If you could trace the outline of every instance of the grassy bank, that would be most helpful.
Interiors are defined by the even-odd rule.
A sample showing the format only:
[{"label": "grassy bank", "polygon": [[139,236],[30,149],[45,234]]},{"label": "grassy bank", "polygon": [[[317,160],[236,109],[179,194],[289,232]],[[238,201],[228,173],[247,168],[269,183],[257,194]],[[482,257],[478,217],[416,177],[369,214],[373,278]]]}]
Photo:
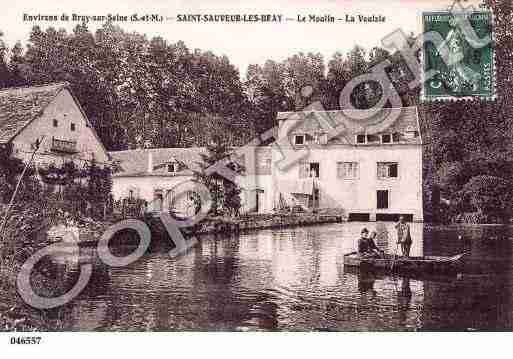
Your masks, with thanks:
[{"label": "grassy bank", "polygon": [[[27,203],[18,205],[11,211],[1,237],[0,244],[0,331],[19,331],[50,330],[48,323],[55,321],[49,317],[55,318],[55,312],[51,313],[48,311],[35,309],[24,303],[17,291],[16,280],[22,266],[29,257],[41,248],[48,245],[45,234],[48,229],[57,219],[57,212],[43,205],[40,206],[36,203]],[[48,296],[58,290],[61,284],[48,273],[35,268],[31,277],[31,282],[36,292],[43,296]],[[0,217],[3,221],[6,208],[4,205],[0,210]]]}]

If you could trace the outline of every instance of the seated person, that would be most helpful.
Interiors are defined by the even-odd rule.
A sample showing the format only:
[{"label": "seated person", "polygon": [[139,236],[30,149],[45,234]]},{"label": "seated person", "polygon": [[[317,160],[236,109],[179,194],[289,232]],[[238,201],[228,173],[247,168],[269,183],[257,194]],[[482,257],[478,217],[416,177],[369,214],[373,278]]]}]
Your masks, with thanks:
[{"label": "seated person", "polygon": [[370,238],[368,237],[369,231],[364,227],[361,232],[361,236],[358,242],[358,254],[361,256],[381,256],[382,252],[377,247],[374,241],[375,236],[376,238],[376,233],[377,232],[373,231]]},{"label": "seated person", "polygon": [[377,232],[374,230],[373,230],[370,235],[368,239],[369,245],[369,247],[374,253],[381,254],[379,255],[384,254],[384,251],[378,248],[376,245],[374,240],[375,240],[377,236]]}]

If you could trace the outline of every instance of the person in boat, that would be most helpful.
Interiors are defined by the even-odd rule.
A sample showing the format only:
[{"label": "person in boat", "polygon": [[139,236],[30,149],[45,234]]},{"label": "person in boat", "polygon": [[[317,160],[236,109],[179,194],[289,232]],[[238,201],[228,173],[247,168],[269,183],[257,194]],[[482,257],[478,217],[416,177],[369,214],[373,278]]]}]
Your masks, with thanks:
[{"label": "person in boat", "polygon": [[373,238],[369,237],[369,232],[367,228],[363,228],[361,232],[361,236],[358,242],[358,254],[361,256],[380,256],[381,252],[377,247],[374,242]]},{"label": "person in boat", "polygon": [[399,216],[399,222],[395,226],[397,233],[398,242],[397,243],[401,245],[402,256],[409,257],[410,250],[412,242],[410,231],[410,227],[408,223],[406,223],[404,216]]},{"label": "person in boat", "polygon": [[370,249],[376,254],[380,255],[380,256],[384,254],[384,251],[378,248],[375,242],[375,241],[377,237],[377,232],[378,231],[374,230],[373,231],[372,230],[368,239],[368,244]]}]

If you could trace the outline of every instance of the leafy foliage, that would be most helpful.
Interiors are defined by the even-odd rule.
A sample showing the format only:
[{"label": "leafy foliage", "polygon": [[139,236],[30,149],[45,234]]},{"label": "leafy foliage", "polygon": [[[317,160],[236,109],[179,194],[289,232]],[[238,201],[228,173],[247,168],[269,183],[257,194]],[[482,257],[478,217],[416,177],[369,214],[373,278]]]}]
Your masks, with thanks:
[{"label": "leafy foliage", "polygon": [[507,222],[511,216],[511,205],[513,198],[513,191],[511,191],[512,182],[504,178],[485,175],[474,177],[467,182],[463,188],[463,196],[469,199],[472,206],[479,212],[487,216],[487,222],[497,222],[495,221]]},{"label": "leafy foliage", "polygon": [[239,187],[233,182],[226,178],[216,171],[208,170],[213,166],[224,162],[228,168],[237,173],[242,173],[242,168],[229,158],[233,153],[221,136],[214,135],[210,143],[207,147],[207,153],[201,155],[202,159],[201,167],[200,171],[195,172],[195,177],[200,183],[204,184],[211,194],[212,204],[210,212],[214,217],[223,214],[238,215],[241,205],[240,195],[241,191]]},{"label": "leafy foliage", "polygon": [[[502,0],[485,0],[485,5],[493,10],[495,18],[494,30],[496,41],[494,48],[496,52],[497,78],[497,100],[463,101],[448,103],[434,103],[423,106],[421,112],[424,123],[429,123],[431,135],[428,150],[430,154],[428,160],[432,165],[432,169],[426,173],[427,181],[433,185],[424,192],[430,192],[434,186],[440,189],[441,198],[451,202],[451,215],[453,219],[466,212],[481,211],[479,218],[493,220],[500,216],[502,221],[512,213],[506,207],[511,207],[511,186],[506,186],[513,174],[512,151],[513,129],[513,104],[512,100],[513,76],[513,35],[511,31],[511,22],[513,18],[513,8],[511,2]],[[492,201],[490,194],[494,185],[502,190],[493,192],[498,197]]]},{"label": "leafy foliage", "polygon": [[68,212],[75,217],[86,216],[90,216],[94,218],[103,218],[107,209],[110,209],[112,201],[111,195],[112,187],[112,175],[111,170],[108,166],[102,167],[98,166],[94,161],[86,167],[82,169],[77,168],[73,161],[63,163],[61,167],[51,164],[46,168],[39,168],[38,172],[41,178],[48,188],[49,192],[56,192],[61,199],[61,206]]}]

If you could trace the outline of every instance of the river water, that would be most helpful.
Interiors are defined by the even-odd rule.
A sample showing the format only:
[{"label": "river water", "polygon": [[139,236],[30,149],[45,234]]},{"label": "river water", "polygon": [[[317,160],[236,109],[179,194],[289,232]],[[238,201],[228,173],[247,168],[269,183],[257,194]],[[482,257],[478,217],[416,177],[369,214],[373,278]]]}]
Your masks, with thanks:
[{"label": "river water", "polygon": [[[241,235],[202,237],[197,246],[178,259],[171,259],[167,253],[169,249],[166,243],[156,243],[150,252],[128,267],[110,268],[100,262],[94,248],[82,249],[81,260],[94,262],[93,277],[84,292],[72,302],[50,314],[56,319],[53,330],[162,331],[197,330],[206,331],[273,331],[277,330],[330,331],[501,330],[513,330],[513,228],[493,226],[435,227],[417,223],[411,225],[413,238],[412,255],[452,255],[465,251],[470,251],[470,259],[476,263],[486,258],[484,267],[454,276],[409,277],[362,273],[344,268],[343,254],[354,250],[361,227],[377,229],[379,233],[378,245],[390,253],[396,250],[393,223],[358,223],[354,222],[277,230],[265,230]],[[64,254],[52,259],[53,266],[66,277],[75,277],[79,267],[70,263]],[[117,249],[127,254],[134,248]]]}]

